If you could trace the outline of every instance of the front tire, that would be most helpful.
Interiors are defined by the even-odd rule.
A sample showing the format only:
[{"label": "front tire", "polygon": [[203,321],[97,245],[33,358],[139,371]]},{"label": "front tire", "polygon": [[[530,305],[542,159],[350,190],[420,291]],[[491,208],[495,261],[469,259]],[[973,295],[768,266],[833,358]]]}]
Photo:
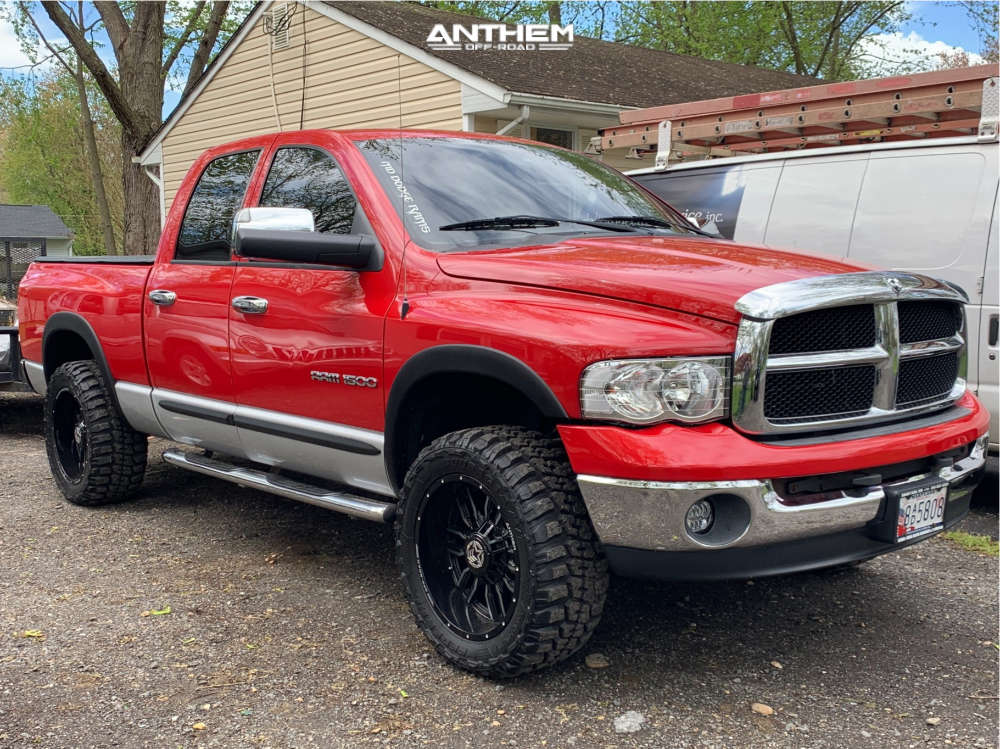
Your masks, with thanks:
[{"label": "front tire", "polygon": [[408,600],[418,625],[443,657],[461,668],[490,677],[512,677],[552,665],[572,655],[587,642],[600,621],[608,585],[608,570],[560,442],[537,433],[514,427],[484,427],[454,432],[438,439],[422,451],[407,473],[396,520],[397,556]]},{"label": "front tire", "polygon": [[123,417],[97,364],[92,361],[76,361],[64,364],[55,370],[48,382],[45,407],[45,430],[47,454],[54,479],[67,500],[76,505],[93,506],[116,503],[130,498],[142,483],[147,461],[147,437],[133,429]]}]

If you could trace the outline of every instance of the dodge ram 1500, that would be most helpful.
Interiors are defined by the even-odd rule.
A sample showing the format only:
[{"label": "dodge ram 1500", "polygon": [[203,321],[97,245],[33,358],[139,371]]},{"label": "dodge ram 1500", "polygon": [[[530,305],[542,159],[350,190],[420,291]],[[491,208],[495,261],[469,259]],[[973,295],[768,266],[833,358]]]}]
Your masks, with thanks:
[{"label": "dodge ram 1500", "polygon": [[30,267],[19,289],[19,332],[25,378],[45,397],[45,434],[54,480],[71,503],[93,506],[127,499],[143,481],[149,434],[176,442],[162,456],[174,466],[376,521],[394,521],[399,565],[415,621],[446,659],[476,673],[508,677],[559,662],[587,642],[602,614],[610,573],[690,580],[761,576],[852,563],[919,542],[962,519],[983,467],[988,415],[965,387],[963,291],[922,275],[865,270],[845,263],[716,240],[626,177],[577,153],[522,140],[448,131],[291,131],[220,146],[198,158],[174,198],[155,257],[41,259]]}]

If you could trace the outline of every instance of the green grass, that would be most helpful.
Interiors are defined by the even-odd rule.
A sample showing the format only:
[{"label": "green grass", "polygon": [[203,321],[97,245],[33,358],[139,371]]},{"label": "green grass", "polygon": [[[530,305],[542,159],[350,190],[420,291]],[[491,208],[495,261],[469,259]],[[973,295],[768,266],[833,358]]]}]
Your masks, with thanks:
[{"label": "green grass", "polygon": [[942,534],[942,537],[954,543],[965,550],[996,557],[1000,555],[1000,543],[992,540],[989,536],[967,533],[963,531],[950,531]]}]

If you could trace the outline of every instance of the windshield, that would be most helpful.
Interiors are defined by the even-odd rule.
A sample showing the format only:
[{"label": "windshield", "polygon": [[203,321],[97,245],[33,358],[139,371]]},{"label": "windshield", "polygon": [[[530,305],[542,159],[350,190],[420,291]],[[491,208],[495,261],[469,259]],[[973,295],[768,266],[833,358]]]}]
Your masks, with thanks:
[{"label": "windshield", "polygon": [[[401,139],[373,139],[356,143],[389,196],[415,242],[428,249],[443,252],[513,246],[555,241],[568,235],[616,235],[620,232],[648,234],[695,231],[681,215],[654,199],[621,174],[581,154],[537,144],[481,139],[407,136]],[[519,221],[487,221],[497,217],[517,217]],[[628,222],[632,216],[646,219],[633,225]],[[601,227],[601,220],[614,219]]]}]

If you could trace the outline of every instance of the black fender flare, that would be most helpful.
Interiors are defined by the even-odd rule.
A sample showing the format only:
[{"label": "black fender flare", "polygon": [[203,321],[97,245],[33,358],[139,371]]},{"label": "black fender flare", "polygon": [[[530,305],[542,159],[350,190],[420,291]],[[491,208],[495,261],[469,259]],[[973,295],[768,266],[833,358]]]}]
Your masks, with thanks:
[{"label": "black fender flare", "polygon": [[62,332],[70,332],[75,334],[83,340],[91,351],[93,359],[100,369],[108,386],[112,398],[117,406],[117,399],[114,389],[115,379],[112,375],[105,355],[97,335],[86,319],[76,313],[64,311],[60,311],[53,314],[46,322],[43,334],[42,345],[42,364],[47,382],[55,368],[51,363],[49,352],[50,340],[54,334]]},{"label": "black fender flare", "polygon": [[544,417],[554,420],[567,420],[568,416],[563,406],[546,383],[532,368],[516,357],[492,348],[468,344],[446,344],[424,349],[406,361],[393,381],[387,401],[385,425],[384,454],[387,473],[395,490],[400,490],[395,479],[395,453],[394,432],[399,420],[401,407],[410,391],[426,378],[438,374],[470,374],[488,377],[508,385],[523,395],[536,406]]}]

